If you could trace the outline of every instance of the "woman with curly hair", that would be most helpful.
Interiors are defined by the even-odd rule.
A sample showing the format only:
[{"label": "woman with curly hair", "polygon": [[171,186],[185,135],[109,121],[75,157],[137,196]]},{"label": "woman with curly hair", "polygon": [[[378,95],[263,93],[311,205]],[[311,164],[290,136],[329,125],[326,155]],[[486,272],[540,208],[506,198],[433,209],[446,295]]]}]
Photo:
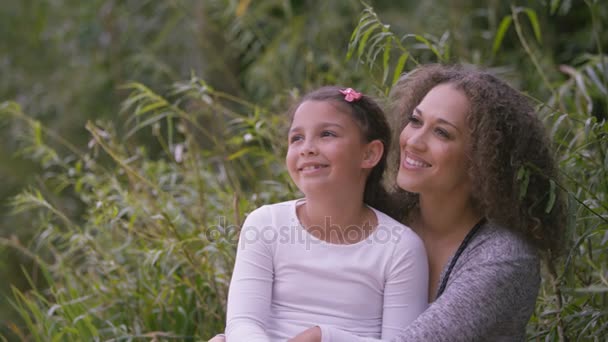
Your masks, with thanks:
[{"label": "woman with curly hair", "polygon": [[[419,67],[401,78],[392,91],[393,113],[402,119],[399,128],[400,155],[396,180],[399,187],[396,197],[398,218],[414,229],[424,242],[429,260],[429,308],[390,341],[525,341],[526,325],[533,312],[540,285],[540,260],[544,257],[550,260],[558,254],[565,222],[563,196],[556,187],[557,169],[547,134],[530,101],[522,94],[491,74],[458,66],[428,65]],[[350,334],[330,326],[320,324],[296,336],[292,341],[376,341]]]}]

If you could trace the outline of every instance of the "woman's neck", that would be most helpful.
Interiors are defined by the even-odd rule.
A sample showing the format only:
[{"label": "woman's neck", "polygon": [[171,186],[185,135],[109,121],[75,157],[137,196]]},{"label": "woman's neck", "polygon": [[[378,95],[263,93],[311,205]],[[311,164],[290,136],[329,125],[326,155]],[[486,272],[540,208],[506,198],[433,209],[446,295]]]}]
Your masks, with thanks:
[{"label": "woman's neck", "polygon": [[419,210],[412,218],[411,224],[423,241],[426,247],[429,263],[429,301],[434,301],[442,271],[446,268],[447,262],[454,254],[471,229],[481,218],[473,206],[469,197],[439,196],[435,197],[425,196],[419,196]]},{"label": "woman's neck", "polygon": [[419,201],[420,210],[415,221],[419,229],[424,231],[424,235],[436,238],[439,237],[449,239],[462,239],[475,224],[481,219],[481,215],[473,207],[470,196],[422,196],[421,194]]}]

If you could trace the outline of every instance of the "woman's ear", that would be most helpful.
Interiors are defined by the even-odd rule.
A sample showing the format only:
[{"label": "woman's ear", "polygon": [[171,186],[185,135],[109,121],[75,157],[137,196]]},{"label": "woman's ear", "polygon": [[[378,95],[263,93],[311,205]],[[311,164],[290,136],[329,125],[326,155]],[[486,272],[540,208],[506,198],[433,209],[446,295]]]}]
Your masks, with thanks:
[{"label": "woman's ear", "polygon": [[382,157],[384,151],[384,147],[383,143],[379,140],[374,140],[365,145],[364,157],[362,161],[361,167],[365,169],[370,169],[376,166]]}]

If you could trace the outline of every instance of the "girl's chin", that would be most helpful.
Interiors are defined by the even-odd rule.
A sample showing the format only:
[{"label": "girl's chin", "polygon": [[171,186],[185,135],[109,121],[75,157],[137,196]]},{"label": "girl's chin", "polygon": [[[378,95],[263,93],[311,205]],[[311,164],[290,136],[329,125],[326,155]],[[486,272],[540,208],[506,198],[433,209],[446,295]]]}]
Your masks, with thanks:
[{"label": "girl's chin", "polygon": [[307,186],[303,187],[299,187],[300,192],[301,192],[307,197],[313,196],[317,196],[320,194],[327,196],[330,188],[326,185],[327,186],[320,185],[316,185],[308,184]]}]

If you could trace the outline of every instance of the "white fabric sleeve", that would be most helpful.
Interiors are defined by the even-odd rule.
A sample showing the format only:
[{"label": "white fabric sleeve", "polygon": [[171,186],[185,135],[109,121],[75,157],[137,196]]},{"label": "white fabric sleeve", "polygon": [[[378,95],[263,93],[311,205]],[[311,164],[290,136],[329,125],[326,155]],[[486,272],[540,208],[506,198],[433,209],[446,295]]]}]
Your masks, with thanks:
[{"label": "white fabric sleeve", "polygon": [[249,341],[254,342],[265,342],[269,340],[265,330],[271,304],[273,278],[274,272],[273,268],[272,229],[272,219],[267,207],[261,207],[249,214],[244,223],[240,235],[234,269],[229,289],[227,308],[226,341],[231,342]]},{"label": "white fabric sleeve", "polygon": [[427,254],[422,240],[408,229],[400,238],[394,251],[384,291],[382,330],[381,336],[383,340],[389,340],[411,323],[428,307],[428,283],[429,279]]},{"label": "white fabric sleeve", "polygon": [[[417,318],[428,306],[428,264],[426,252],[423,243],[416,234],[408,230],[406,234],[402,234],[392,256],[384,291],[382,330],[382,341],[390,340]],[[364,342],[379,341],[378,339],[361,337],[330,326],[320,325],[322,342]]]}]

